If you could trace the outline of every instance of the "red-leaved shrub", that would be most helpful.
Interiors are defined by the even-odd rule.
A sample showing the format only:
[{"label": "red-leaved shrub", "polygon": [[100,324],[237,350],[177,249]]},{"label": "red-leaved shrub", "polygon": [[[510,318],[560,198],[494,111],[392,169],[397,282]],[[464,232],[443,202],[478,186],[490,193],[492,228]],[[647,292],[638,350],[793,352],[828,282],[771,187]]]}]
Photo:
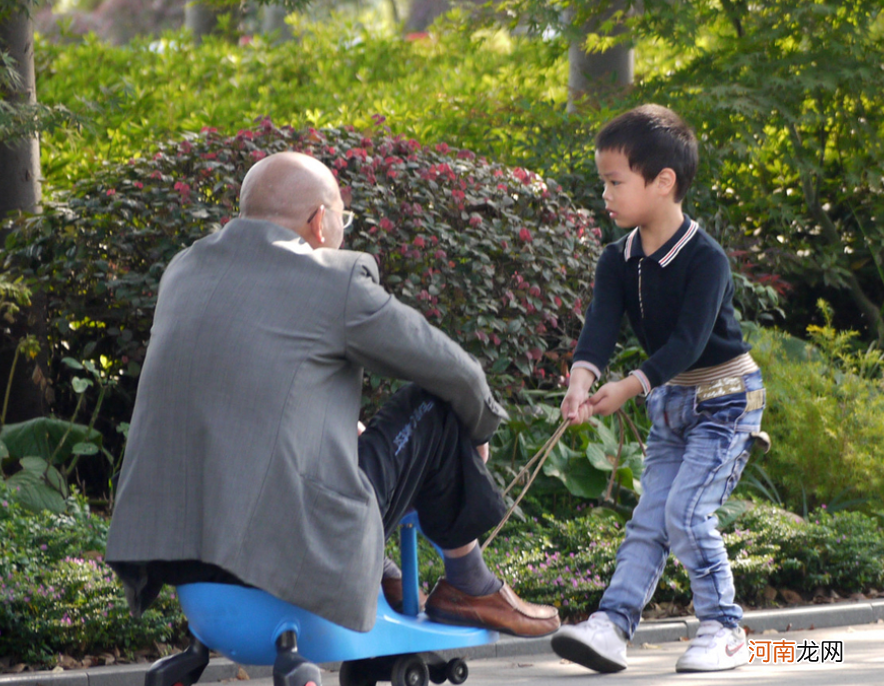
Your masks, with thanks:
[{"label": "red-leaved shrub", "polygon": [[[237,214],[238,187],[252,163],[275,151],[294,150],[312,154],[333,169],[356,216],[343,247],[373,253],[379,265],[383,285],[403,301],[416,308],[483,362],[492,385],[506,399],[522,388],[560,383],[579,328],[599,250],[598,232],[589,213],[576,207],[555,182],[545,181],[527,170],[508,168],[442,144],[430,147],[386,133],[379,118],[373,131],[276,128],[267,118],[231,137],[210,129],[164,146],[153,157],[96,169],[93,176],[45,204],[42,215],[19,219],[13,224],[4,255],[6,268],[46,294],[55,375],[63,373],[59,360],[65,356],[95,360],[108,374],[121,375],[117,402],[106,405],[104,430],[128,420],[140,365],[146,349],[159,279],[172,256],[198,238],[220,228]],[[369,396],[375,402],[385,389],[378,379],[369,379]],[[59,392],[60,414],[65,412],[63,393]]]}]

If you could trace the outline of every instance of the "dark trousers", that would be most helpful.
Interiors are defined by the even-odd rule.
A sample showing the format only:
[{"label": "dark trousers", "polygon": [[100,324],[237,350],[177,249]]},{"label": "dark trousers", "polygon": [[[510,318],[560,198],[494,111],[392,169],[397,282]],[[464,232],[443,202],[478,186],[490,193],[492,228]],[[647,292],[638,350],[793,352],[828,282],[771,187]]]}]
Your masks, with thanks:
[{"label": "dark trousers", "polygon": [[402,388],[388,400],[371,420],[359,440],[359,465],[374,487],[381,512],[387,537],[393,533],[402,517],[412,508],[416,509],[423,533],[443,549],[453,549],[467,544],[496,525],[506,513],[504,501],[492,478],[464,428],[449,405],[411,383]]}]

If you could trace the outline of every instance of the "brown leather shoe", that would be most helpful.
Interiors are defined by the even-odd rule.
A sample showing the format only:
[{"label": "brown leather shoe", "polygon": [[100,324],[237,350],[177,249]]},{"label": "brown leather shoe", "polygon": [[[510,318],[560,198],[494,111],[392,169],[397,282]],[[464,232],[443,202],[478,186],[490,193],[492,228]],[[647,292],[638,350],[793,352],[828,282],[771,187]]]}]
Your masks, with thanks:
[{"label": "brown leather shoe", "polygon": [[[403,609],[403,587],[401,578],[390,578],[382,578],[381,585],[384,596],[388,603],[394,611],[402,613]],[[419,610],[423,611],[427,601],[427,596],[422,590],[418,589],[419,599]]]},{"label": "brown leather shoe", "polygon": [[477,627],[495,630],[521,637],[536,637],[551,634],[559,628],[560,622],[557,609],[551,606],[531,604],[521,600],[505,582],[497,593],[484,596],[470,596],[456,589],[444,579],[440,579],[429,596],[426,605],[426,613],[433,620],[442,623]]}]

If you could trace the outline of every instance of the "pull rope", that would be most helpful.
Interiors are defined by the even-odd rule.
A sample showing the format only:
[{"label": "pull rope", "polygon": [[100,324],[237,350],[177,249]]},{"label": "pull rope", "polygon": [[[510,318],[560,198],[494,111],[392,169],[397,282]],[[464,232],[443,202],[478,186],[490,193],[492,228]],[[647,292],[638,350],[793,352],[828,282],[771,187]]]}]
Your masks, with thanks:
[{"label": "pull rope", "polygon": [[[552,450],[564,434],[570,424],[570,420],[565,418],[554,433],[516,475],[504,491],[503,495],[507,494],[531,468],[537,461],[538,463],[524,487],[501,521],[481,545],[482,553],[494,539],[507,522],[535,480]],[[611,500],[613,481],[617,470],[625,439],[625,424],[628,424],[641,449],[643,455],[646,455],[646,450],[638,431],[634,424],[622,409],[616,412],[620,423],[620,441],[615,462],[604,500]],[[589,422],[596,426],[598,420],[593,419]]]},{"label": "pull rope", "polygon": [[564,419],[556,431],[519,472],[506,489],[504,495],[508,493],[515,485],[530,469],[539,458],[539,462],[529,480],[503,518],[481,546],[483,552],[503,527],[528,491],[550,453],[570,424],[570,419]]}]

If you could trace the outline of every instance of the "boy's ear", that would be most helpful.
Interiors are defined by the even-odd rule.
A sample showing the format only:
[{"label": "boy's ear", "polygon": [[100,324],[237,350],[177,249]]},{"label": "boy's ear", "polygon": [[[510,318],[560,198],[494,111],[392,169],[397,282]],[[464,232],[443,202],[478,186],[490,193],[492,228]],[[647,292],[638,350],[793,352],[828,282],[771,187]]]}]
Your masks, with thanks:
[{"label": "boy's ear", "polygon": [[675,190],[677,183],[677,175],[673,169],[667,167],[661,170],[655,179],[654,182],[663,195],[667,195]]}]

